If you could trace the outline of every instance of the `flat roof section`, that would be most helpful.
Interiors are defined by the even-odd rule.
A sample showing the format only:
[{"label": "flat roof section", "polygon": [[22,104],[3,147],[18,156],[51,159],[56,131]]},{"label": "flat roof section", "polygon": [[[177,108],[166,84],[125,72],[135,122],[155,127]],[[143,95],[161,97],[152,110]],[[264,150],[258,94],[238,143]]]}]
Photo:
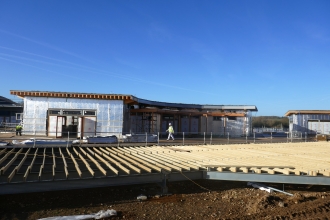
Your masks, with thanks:
[{"label": "flat roof section", "polygon": [[330,110],[290,110],[286,112],[284,116],[289,116],[295,114],[330,114]]}]

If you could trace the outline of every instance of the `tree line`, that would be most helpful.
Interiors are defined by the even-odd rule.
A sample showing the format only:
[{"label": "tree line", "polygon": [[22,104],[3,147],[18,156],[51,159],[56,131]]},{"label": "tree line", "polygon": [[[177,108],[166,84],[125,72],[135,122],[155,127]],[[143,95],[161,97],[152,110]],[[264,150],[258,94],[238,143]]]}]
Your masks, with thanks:
[{"label": "tree line", "polygon": [[289,128],[289,121],[288,117],[269,116],[260,116],[256,117],[253,117],[252,120],[252,127],[255,128],[263,128],[261,127],[270,128],[282,128],[286,129]]}]

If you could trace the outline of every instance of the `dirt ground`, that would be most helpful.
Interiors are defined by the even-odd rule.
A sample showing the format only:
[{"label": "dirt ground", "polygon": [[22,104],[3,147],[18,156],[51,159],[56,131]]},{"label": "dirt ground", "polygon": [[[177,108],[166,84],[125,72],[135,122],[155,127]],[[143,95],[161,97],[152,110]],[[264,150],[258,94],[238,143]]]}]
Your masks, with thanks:
[{"label": "dirt ground", "polygon": [[[169,195],[160,196],[160,187],[155,184],[123,186],[50,192],[7,195],[0,195],[0,220],[35,219],[57,216],[79,215],[96,213],[102,210],[113,209],[117,211],[117,216],[110,217],[109,219],[229,219],[330,219],[330,186],[302,185],[264,184],[280,190],[295,194],[291,196],[278,192],[270,193],[248,186],[246,182],[237,182],[206,180],[174,182],[168,183]],[[138,201],[136,197],[142,194],[148,196],[147,200]]]}]

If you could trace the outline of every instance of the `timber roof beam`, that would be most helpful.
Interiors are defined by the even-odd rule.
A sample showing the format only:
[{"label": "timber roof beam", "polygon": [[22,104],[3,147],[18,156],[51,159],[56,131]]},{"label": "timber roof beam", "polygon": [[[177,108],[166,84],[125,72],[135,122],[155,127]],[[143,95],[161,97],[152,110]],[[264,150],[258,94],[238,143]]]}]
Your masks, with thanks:
[{"label": "timber roof beam", "polygon": [[[41,97],[74,98],[87,99],[118,100],[122,100],[125,104],[134,105],[141,105],[160,108],[161,109],[154,108],[150,108],[150,110],[146,110],[132,109],[131,112],[150,112],[182,114],[188,115],[187,111],[180,110],[182,109],[188,109],[199,110],[189,112],[190,115],[195,115],[206,114],[205,110],[219,111],[223,112],[223,115],[219,112],[217,116],[229,116],[226,111],[243,111],[241,110],[250,111],[258,111],[257,106],[249,105],[201,105],[193,104],[173,103],[153,101],[138,98],[132,95],[116,94],[106,94],[86,93],[64,92],[38,91],[9,90],[11,95],[15,95],[21,98],[30,97]],[[177,109],[178,113],[174,113],[177,111],[169,110],[165,110],[164,108]],[[243,116],[243,113],[236,113],[239,115],[229,115],[232,116]],[[211,116],[215,116],[213,112]]]}]

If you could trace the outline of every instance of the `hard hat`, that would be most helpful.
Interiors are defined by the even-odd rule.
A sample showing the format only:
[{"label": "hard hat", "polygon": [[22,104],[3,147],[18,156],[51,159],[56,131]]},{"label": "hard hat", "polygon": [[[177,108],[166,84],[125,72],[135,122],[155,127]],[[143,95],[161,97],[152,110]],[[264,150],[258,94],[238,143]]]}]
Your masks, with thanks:
[{"label": "hard hat", "polygon": [[171,123],[168,124],[171,125]]}]

